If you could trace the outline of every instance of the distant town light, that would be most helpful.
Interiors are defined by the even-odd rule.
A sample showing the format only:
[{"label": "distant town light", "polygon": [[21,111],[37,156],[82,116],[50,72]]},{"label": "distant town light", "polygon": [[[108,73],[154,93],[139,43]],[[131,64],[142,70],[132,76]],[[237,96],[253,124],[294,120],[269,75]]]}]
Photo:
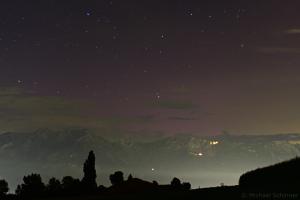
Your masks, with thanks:
[{"label": "distant town light", "polygon": [[195,156],[200,157],[204,156],[205,155],[201,152],[190,152],[191,154]]},{"label": "distant town light", "polygon": [[212,145],[216,145],[220,143],[217,141],[210,141],[209,144]]}]

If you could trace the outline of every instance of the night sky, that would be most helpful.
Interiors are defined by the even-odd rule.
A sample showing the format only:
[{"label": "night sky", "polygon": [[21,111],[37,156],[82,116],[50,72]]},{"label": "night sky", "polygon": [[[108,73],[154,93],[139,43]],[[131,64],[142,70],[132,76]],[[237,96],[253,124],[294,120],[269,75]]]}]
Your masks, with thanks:
[{"label": "night sky", "polygon": [[1,0],[0,8],[0,131],[20,131],[49,128],[83,127],[109,134],[136,133],[141,134],[153,133],[215,135],[225,130],[234,134],[261,134],[300,132],[300,22],[299,1],[223,0],[153,0],[149,1],[133,0],[38,0]]}]

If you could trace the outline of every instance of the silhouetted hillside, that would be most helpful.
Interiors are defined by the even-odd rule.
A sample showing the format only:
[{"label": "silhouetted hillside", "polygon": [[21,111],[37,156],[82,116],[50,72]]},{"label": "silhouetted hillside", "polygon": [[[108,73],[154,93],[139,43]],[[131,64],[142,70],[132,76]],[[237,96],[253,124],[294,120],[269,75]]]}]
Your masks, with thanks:
[{"label": "silhouetted hillside", "polygon": [[268,191],[300,191],[300,158],[296,158],[291,160],[283,162],[267,167],[257,169],[246,173],[241,176],[239,182],[240,187],[244,190]]}]

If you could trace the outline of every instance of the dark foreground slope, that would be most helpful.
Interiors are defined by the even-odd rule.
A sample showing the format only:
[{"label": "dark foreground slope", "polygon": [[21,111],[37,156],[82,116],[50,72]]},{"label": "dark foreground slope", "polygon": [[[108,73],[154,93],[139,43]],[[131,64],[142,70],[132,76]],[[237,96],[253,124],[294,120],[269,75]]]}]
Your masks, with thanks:
[{"label": "dark foreground slope", "polygon": [[[180,199],[189,200],[197,200],[201,199],[206,200],[250,200],[269,199],[288,200],[286,199],[295,200],[300,199],[300,193],[295,191],[296,192],[289,192],[275,191],[271,192],[265,191],[245,191],[242,187],[238,186],[224,186],[220,187],[206,188],[201,189],[197,189],[186,191],[180,191],[172,189],[165,189],[167,188],[146,191],[140,188],[129,191],[124,192],[125,186],[122,190],[124,191],[119,193],[114,193],[106,192],[92,195],[76,196],[47,197],[42,198],[38,198],[35,200],[155,200],[159,199],[168,200],[182,200]],[[21,198],[13,197],[6,200],[21,200]]]},{"label": "dark foreground slope", "polygon": [[296,158],[291,160],[279,163],[268,167],[262,168],[257,169],[246,173],[241,176],[239,182],[240,187],[245,190],[264,191],[268,191],[273,192],[271,191],[288,192],[300,192],[300,158]]},{"label": "dark foreground slope", "polygon": [[[155,200],[160,199],[169,200],[182,200],[180,199],[189,200],[196,200],[200,199],[209,200],[209,199],[214,200],[228,199],[233,200],[237,200],[242,199],[239,191],[238,186],[226,186],[220,187],[201,189],[197,189],[188,191],[180,191],[172,189],[166,189],[166,188],[149,191],[142,191],[136,190],[133,192],[127,193],[129,192],[121,193],[103,193],[94,195],[80,196],[70,196],[50,197],[36,198],[31,200]],[[16,197],[8,198],[5,200],[22,200]]]}]

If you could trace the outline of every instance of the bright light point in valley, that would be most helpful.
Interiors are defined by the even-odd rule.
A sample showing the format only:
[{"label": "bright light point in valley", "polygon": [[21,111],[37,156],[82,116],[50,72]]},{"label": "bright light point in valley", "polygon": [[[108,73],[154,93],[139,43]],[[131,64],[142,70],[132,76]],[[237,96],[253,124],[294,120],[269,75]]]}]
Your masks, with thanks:
[{"label": "bright light point in valley", "polygon": [[196,155],[201,157],[202,155],[203,157],[203,152],[202,154],[201,152]]},{"label": "bright light point in valley", "polygon": [[217,141],[210,141],[209,144],[212,145],[216,145],[220,143]]}]

